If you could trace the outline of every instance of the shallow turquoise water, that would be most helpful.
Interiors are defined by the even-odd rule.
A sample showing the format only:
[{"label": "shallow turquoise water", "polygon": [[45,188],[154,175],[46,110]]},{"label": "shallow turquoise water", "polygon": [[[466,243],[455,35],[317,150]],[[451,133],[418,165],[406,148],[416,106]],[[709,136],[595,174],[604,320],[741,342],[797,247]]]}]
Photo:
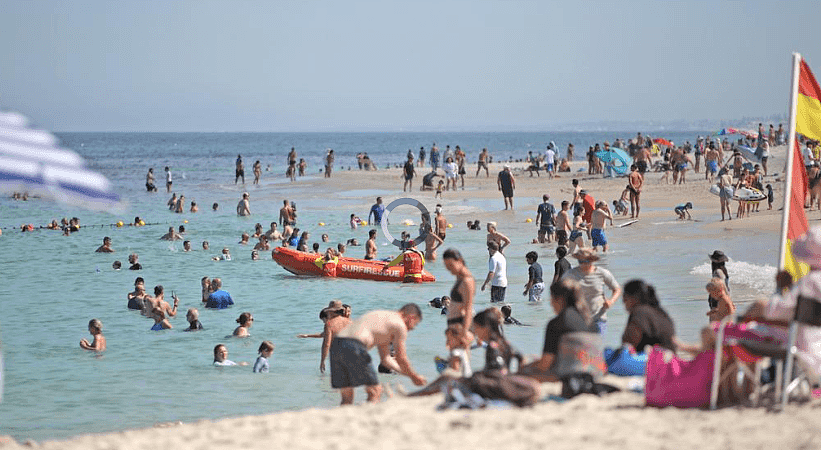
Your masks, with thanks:
[{"label": "shallow turquoise water", "polygon": [[[327,227],[310,227],[313,240],[328,232],[333,243],[356,237],[364,244],[368,228],[351,231],[346,222],[351,211],[365,218],[373,196],[382,193],[388,202],[403,195],[401,191],[379,192],[366,187],[322,196],[285,183],[264,171],[261,187],[251,187],[251,163],[256,159],[281,164],[290,142],[311,142],[307,156],[318,161],[325,147],[361,140],[371,154],[400,160],[411,140],[415,149],[430,142],[428,135],[273,135],[221,134],[209,135],[75,134],[60,136],[109,177],[130,205],[121,215],[80,211],[36,199],[24,203],[0,198],[0,269],[5,285],[0,297],[0,317],[5,366],[5,393],[0,408],[0,432],[21,439],[59,438],[81,433],[150,426],[159,422],[192,420],[337,405],[339,395],[330,389],[328,376],[318,372],[320,339],[295,339],[297,333],[322,331],[317,312],[333,298],[352,305],[355,316],[375,308],[394,309],[409,301],[421,303],[448,293],[454,280],[438,261],[426,265],[439,281],[416,286],[337,279],[298,278],[287,273],[264,255],[261,261],[251,262],[249,249],[236,244],[241,233],[275,220],[283,196],[298,202],[300,224],[328,223]],[[698,270],[717,243],[699,237],[701,228],[716,218],[705,212],[704,222],[686,224],[681,232],[648,244],[642,240],[652,228],[676,225],[644,223],[608,232],[615,248],[602,262],[622,282],[641,275],[655,284],[683,339],[694,339],[704,323],[706,275]],[[509,340],[526,353],[540,352],[545,322],[553,316],[548,304],[530,305],[520,294],[527,275],[524,253],[537,249],[547,278],[552,274],[553,248],[527,244],[536,232],[523,218],[533,216],[537,199],[517,199],[518,212],[499,216],[500,228],[515,241],[508,252],[509,299],[516,317],[534,326],[507,329]],[[777,237],[752,233],[729,236],[717,246],[752,269],[733,277],[734,298],[742,304],[770,288],[760,283],[762,266],[773,264],[777,250]],[[126,297],[136,276],[144,277],[149,288],[159,284],[179,295],[181,314],[172,320],[174,330],[150,332],[151,321],[126,308]],[[432,356],[443,353],[444,319],[436,309],[426,308],[423,323],[410,334],[409,351],[412,362],[429,378],[435,375]],[[238,304],[224,312],[200,309],[205,331],[183,334],[185,309],[199,305],[201,276],[220,277]],[[163,165],[174,167],[175,189],[201,204],[201,213],[177,215],[166,210],[167,193],[147,194],[142,187],[146,168],[153,165],[161,185]],[[486,273],[485,234],[455,224],[445,244],[460,249],[480,283]],[[212,350],[217,343],[227,343],[232,360],[253,363],[259,343],[267,339],[276,343],[269,374],[252,374],[250,368],[211,368]],[[240,151],[245,158],[254,216],[238,219],[233,208],[243,187],[233,185],[233,160]],[[46,224],[53,218],[76,216],[82,219],[83,229],[69,237],[47,230],[22,233],[5,228],[25,223]],[[89,318],[101,319],[109,348],[101,358],[79,349]],[[518,135],[452,135],[452,142],[539,142],[544,138],[525,133]],[[181,252],[182,244],[157,240],[169,226],[178,226],[184,220],[195,251]],[[240,312],[252,311],[256,319],[249,340],[228,339]],[[621,307],[612,310],[606,341],[617,344],[626,318]],[[125,264],[129,252],[138,252],[144,271],[112,271],[111,264],[116,258]],[[463,206],[496,211],[502,203],[471,199],[468,190]],[[110,226],[118,219],[128,222],[136,215],[155,225],[137,228]],[[230,247],[235,261],[218,263],[209,259],[224,246]],[[103,236],[111,236],[116,254],[95,254]],[[476,310],[489,306],[489,293],[478,293]],[[201,251],[201,241],[209,240],[212,251]],[[509,144],[523,156],[529,147]],[[386,245],[380,247],[380,255],[395,253]],[[396,236],[403,227],[393,224],[390,232]],[[209,210],[214,201],[222,206],[216,213]],[[364,252],[361,247],[348,250],[354,255]]]}]

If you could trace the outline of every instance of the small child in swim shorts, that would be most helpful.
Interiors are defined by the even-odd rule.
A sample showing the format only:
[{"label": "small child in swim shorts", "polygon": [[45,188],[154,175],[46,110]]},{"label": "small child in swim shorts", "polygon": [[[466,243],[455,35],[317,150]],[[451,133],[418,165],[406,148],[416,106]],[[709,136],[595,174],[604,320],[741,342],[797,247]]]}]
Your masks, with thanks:
[{"label": "small child in swim shorts", "polygon": [[678,216],[678,220],[687,220],[685,219],[693,220],[688,210],[693,208],[693,205],[690,201],[685,204],[681,204],[676,206],[674,210]]}]

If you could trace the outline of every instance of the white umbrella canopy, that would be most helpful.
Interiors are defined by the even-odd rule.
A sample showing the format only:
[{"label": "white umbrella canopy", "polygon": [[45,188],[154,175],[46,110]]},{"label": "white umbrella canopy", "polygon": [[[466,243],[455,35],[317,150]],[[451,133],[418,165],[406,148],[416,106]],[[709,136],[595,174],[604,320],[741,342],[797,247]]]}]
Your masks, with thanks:
[{"label": "white umbrella canopy", "polygon": [[54,199],[60,202],[94,210],[121,210],[123,206],[118,195],[112,191],[110,183],[106,177],[86,167],[83,158],[75,152],[59,147],[59,140],[48,131],[29,128],[29,120],[19,113],[0,112],[0,190],[6,193],[22,192]]}]

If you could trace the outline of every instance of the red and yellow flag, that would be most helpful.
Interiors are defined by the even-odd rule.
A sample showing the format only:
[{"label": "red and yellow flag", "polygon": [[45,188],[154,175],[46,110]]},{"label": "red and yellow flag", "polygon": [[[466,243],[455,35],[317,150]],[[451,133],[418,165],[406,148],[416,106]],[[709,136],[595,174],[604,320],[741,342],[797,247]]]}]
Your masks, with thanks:
[{"label": "red and yellow flag", "polygon": [[821,141],[821,89],[818,84],[806,61],[802,59],[800,63],[800,68],[796,114],[796,132],[810,139]]},{"label": "red and yellow flag", "polygon": [[[792,243],[807,232],[808,224],[804,209],[804,203],[807,192],[807,175],[800,149],[799,143],[796,139],[793,150],[792,166],[789,170],[791,182],[789,197],[789,216],[787,220],[787,228],[784,261],[784,268],[796,279],[803,277],[809,270],[809,266],[796,260],[793,255],[791,249]],[[795,118],[796,127],[795,132],[813,140],[821,140],[821,89],[807,64],[802,57],[800,61]]]}]

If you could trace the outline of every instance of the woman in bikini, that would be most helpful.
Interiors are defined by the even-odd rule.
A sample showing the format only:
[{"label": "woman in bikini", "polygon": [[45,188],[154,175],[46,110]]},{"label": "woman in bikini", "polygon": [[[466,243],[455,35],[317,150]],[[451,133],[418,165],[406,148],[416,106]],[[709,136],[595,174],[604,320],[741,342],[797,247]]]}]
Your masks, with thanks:
[{"label": "woman in bikini", "polygon": [[455,325],[461,325],[461,335],[458,341],[463,349],[468,350],[473,342],[474,337],[470,330],[474,314],[473,307],[475,288],[474,277],[467,267],[461,254],[457,249],[449,248],[444,252],[443,257],[444,264],[448,271],[456,277],[456,281],[450,293],[451,305],[448,309],[447,319],[448,327]]}]

